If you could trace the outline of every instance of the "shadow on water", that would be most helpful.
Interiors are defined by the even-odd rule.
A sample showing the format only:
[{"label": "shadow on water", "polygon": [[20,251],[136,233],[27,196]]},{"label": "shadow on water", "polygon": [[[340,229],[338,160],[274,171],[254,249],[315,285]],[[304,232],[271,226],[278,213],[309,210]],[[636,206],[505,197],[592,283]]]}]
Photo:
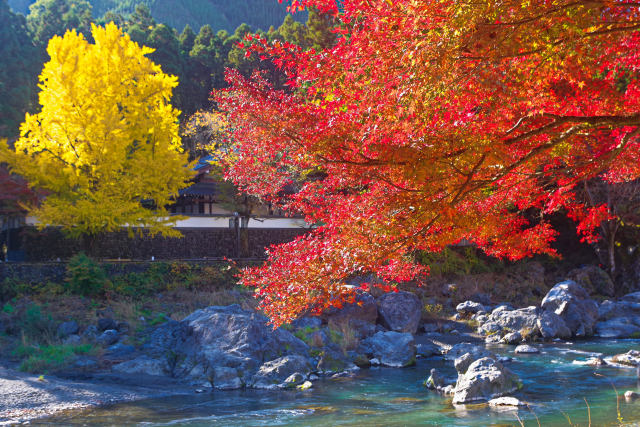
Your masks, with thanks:
[{"label": "shadow on water", "polygon": [[[523,390],[514,396],[530,403],[530,409],[490,408],[485,404],[453,406],[450,400],[424,388],[421,384],[434,366],[447,376],[456,376],[451,363],[438,358],[420,359],[415,367],[402,369],[380,368],[359,371],[355,378],[335,380],[326,379],[315,382],[313,389],[305,391],[262,391],[256,390],[224,391],[147,400],[98,408],[32,423],[36,425],[130,426],[313,426],[405,426],[409,425],[456,426],[519,426],[518,417],[527,426],[537,426],[536,415],[543,426],[568,426],[567,416],[574,425],[586,426],[589,421],[585,397],[591,409],[592,426],[619,425],[616,413],[616,395],[611,383],[623,394],[625,390],[640,390],[635,369],[608,367],[594,368],[578,363],[596,355],[614,355],[640,346],[638,339],[567,344],[550,344],[543,347],[541,354],[513,355],[513,347],[495,346],[490,348],[496,353],[515,358],[506,365],[519,375],[524,384]],[[627,402],[620,396],[620,408],[623,422],[635,426],[640,420],[640,401]]]}]

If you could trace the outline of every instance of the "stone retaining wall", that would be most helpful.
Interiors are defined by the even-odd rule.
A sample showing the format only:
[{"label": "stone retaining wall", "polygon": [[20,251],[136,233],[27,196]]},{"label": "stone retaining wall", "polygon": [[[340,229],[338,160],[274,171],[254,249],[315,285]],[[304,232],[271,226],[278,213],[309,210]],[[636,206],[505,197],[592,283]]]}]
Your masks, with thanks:
[{"label": "stone retaining wall", "polygon": [[[287,242],[305,233],[306,229],[281,228],[275,229],[240,229],[240,240],[234,228],[182,229],[183,238],[168,238],[146,234],[131,236],[125,231],[106,234],[98,237],[89,244],[80,240],[65,237],[59,229],[51,228],[40,231],[32,227],[24,227],[18,231],[12,232],[10,248],[12,252],[21,254],[18,260],[30,262],[65,260],[82,251],[97,259],[126,260],[150,260],[152,257],[157,260],[219,258],[249,258],[264,257],[266,246]],[[0,247],[5,243],[6,232],[0,235]]]}]

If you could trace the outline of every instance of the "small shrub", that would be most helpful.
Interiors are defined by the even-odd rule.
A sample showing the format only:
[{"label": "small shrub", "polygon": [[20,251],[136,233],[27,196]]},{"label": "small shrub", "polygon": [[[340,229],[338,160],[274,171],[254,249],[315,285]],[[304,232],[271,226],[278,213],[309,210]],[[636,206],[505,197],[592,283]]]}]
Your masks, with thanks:
[{"label": "small shrub", "polygon": [[425,304],[424,309],[426,313],[432,316],[437,317],[441,316],[444,310],[444,308],[442,304]]},{"label": "small shrub", "polygon": [[85,296],[101,296],[109,289],[110,283],[103,268],[95,261],[83,253],[81,253],[71,258],[67,266],[66,279],[66,288],[70,293]]},{"label": "small shrub", "polygon": [[43,314],[42,309],[38,304],[29,304],[18,320],[18,328],[22,331],[23,335],[34,341],[41,342],[50,342],[56,337],[56,326],[50,314]]},{"label": "small shrub", "polygon": [[7,314],[11,314],[15,311],[15,307],[14,307],[9,303],[7,303],[3,306],[2,311],[3,313]]}]

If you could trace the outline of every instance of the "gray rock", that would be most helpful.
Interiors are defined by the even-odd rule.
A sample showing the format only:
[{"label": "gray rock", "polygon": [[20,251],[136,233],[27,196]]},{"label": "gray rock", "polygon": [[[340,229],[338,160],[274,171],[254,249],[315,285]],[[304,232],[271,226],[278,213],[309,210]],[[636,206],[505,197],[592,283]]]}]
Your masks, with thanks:
[{"label": "gray rock", "polygon": [[440,390],[446,386],[446,381],[444,377],[434,367],[430,371],[430,375],[427,380],[424,381],[424,385],[429,389]]},{"label": "gray rock", "polygon": [[358,319],[368,323],[376,324],[378,314],[378,310],[375,299],[369,293],[361,292],[357,294],[355,303],[345,305],[340,309],[332,308],[326,311],[322,317],[326,319],[328,323],[342,324],[354,319]]},{"label": "gray rock", "polygon": [[487,311],[484,305],[477,302],[471,301],[466,301],[461,303],[456,306],[456,311],[461,314],[474,313],[481,312],[479,311],[485,312]]},{"label": "gray rock", "polygon": [[503,329],[510,331],[517,331],[521,333],[523,337],[534,336],[538,334],[537,323],[539,312],[537,307],[533,306],[514,310],[509,310],[493,311],[489,317],[490,322],[498,325]]},{"label": "gray rock", "polygon": [[459,375],[465,374],[469,366],[476,360],[471,353],[466,353],[461,356],[455,359],[454,366]]},{"label": "gray rock", "polygon": [[297,355],[289,355],[264,363],[252,380],[252,387],[260,389],[277,389],[287,378],[296,373],[300,373],[306,376],[312,371],[307,358]]},{"label": "gray rock", "polygon": [[421,357],[429,357],[434,355],[438,355],[442,354],[440,347],[432,343],[421,343],[416,345],[416,354]]},{"label": "gray rock", "polygon": [[110,318],[99,318],[97,324],[98,331],[102,332],[108,330],[117,330],[117,323],[114,319]]},{"label": "gray rock", "polygon": [[493,353],[482,346],[477,345],[468,343],[460,343],[451,347],[445,355],[445,360],[454,361],[462,356],[467,353],[471,355],[474,360],[484,357],[496,357]]},{"label": "gray rock", "polygon": [[302,383],[306,380],[306,376],[300,373],[296,372],[288,377],[284,382],[285,384],[294,386]]},{"label": "gray rock", "polygon": [[612,357],[612,361],[615,363],[632,366],[640,366],[640,351],[636,350],[631,350],[626,353],[616,355]]},{"label": "gray rock", "polygon": [[487,343],[499,343],[501,340],[501,338],[499,334],[496,334],[492,335],[486,336],[484,342]]},{"label": "gray rock", "polygon": [[416,333],[422,314],[422,305],[418,297],[410,292],[396,292],[388,293],[380,297],[377,301],[378,311],[382,324],[391,331],[402,332]]},{"label": "gray rock", "polygon": [[504,328],[495,322],[489,321],[482,324],[478,327],[477,332],[480,334],[488,336],[493,335],[498,335],[498,341],[500,338],[500,334]]},{"label": "gray rock", "polygon": [[565,281],[557,284],[549,291],[542,301],[541,306],[546,311],[552,311],[563,319],[566,325],[571,330],[573,337],[592,336],[595,323],[598,317],[598,304],[590,298],[586,290],[576,283],[572,281]]},{"label": "gray rock", "polygon": [[117,364],[112,367],[113,371],[128,374],[138,374],[154,376],[166,376],[168,371],[168,367],[165,360],[151,358],[145,355],[138,358]]},{"label": "gray rock", "polygon": [[640,292],[636,292],[628,294],[627,294],[621,298],[623,301],[627,301],[631,302],[640,303]]},{"label": "gray rock", "polygon": [[72,320],[73,321],[64,322],[59,325],[57,329],[58,338],[59,337],[63,339],[68,337],[72,335],[78,334],[79,330],[79,326],[77,322]]},{"label": "gray rock", "polygon": [[243,382],[247,383],[264,362],[284,356],[297,354],[305,358],[308,354],[308,345],[283,328],[273,329],[269,326],[265,317],[254,312],[246,311],[237,305],[223,307],[215,306],[194,312],[181,322],[170,321],[155,331],[151,337],[148,350],[154,354],[167,355],[167,350],[178,353],[172,375],[179,377],[189,377],[196,380],[204,380],[210,377],[213,370],[219,367],[228,367],[236,369],[241,373]]},{"label": "gray rock", "polygon": [[522,340],[522,336],[520,332],[516,331],[517,332],[512,332],[507,334],[502,337],[501,342],[512,345],[518,344],[523,341]]},{"label": "gray rock", "polygon": [[607,300],[602,302],[598,308],[598,320],[603,321],[610,320],[617,317],[630,317],[640,315],[640,303],[628,300],[614,301]]},{"label": "gray rock", "polygon": [[129,356],[135,352],[135,347],[131,345],[126,345],[121,343],[117,343],[107,348],[105,352],[105,356],[115,359],[121,358]]},{"label": "gray rock", "polygon": [[556,338],[567,339],[571,337],[572,333],[570,329],[566,325],[562,318],[552,311],[544,311],[537,320],[537,325],[543,338],[548,339],[552,339]]},{"label": "gray rock", "polygon": [[96,339],[98,343],[104,346],[110,346],[114,344],[118,341],[120,336],[118,332],[116,330],[112,329],[107,329],[100,335]]},{"label": "gray rock", "polygon": [[540,352],[538,348],[530,345],[524,344],[520,344],[522,345],[518,345],[515,349],[514,352],[520,354],[527,354],[538,353]]},{"label": "gray rock", "polygon": [[213,386],[214,388],[222,390],[233,390],[242,388],[244,384],[238,374],[238,370],[234,368],[224,367],[214,367]]},{"label": "gray rock", "polygon": [[94,325],[90,325],[82,332],[81,336],[88,341],[94,341],[97,339],[98,333],[97,327]]},{"label": "gray rock", "polygon": [[462,404],[480,400],[486,400],[512,393],[522,386],[517,376],[499,362],[489,357],[484,357],[472,363],[468,368],[465,374],[459,376],[454,391],[453,404]]},{"label": "gray rock", "polygon": [[471,318],[477,321],[480,324],[486,323],[489,319],[488,315],[484,314],[476,314]]},{"label": "gray rock", "polygon": [[82,343],[82,339],[79,335],[75,334],[73,335],[68,336],[64,339],[63,340],[63,344],[68,345],[78,345]]},{"label": "gray rock", "polygon": [[607,321],[597,322],[595,326],[595,334],[600,337],[605,338],[621,338],[640,337],[640,327],[636,323],[640,318],[617,317]]},{"label": "gray rock", "polygon": [[364,353],[371,357],[378,359],[382,365],[394,367],[403,367],[415,364],[416,349],[413,336],[409,333],[401,333],[393,331],[387,332],[379,332],[360,343],[360,352]]},{"label": "gray rock", "polygon": [[496,314],[502,311],[511,311],[514,309],[510,304],[506,303],[499,305],[492,310],[491,314]]}]

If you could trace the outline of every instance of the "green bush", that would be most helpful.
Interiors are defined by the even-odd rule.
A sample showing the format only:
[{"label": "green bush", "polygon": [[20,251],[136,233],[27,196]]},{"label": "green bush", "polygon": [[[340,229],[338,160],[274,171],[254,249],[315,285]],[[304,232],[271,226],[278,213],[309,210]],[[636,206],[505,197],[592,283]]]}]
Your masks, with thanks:
[{"label": "green bush", "polygon": [[71,293],[86,296],[101,296],[108,290],[111,284],[107,277],[103,268],[96,262],[83,253],[81,253],[68,260],[65,283],[67,291]]},{"label": "green bush", "polygon": [[26,309],[20,318],[19,323],[20,329],[24,335],[35,341],[41,342],[51,340],[56,334],[56,326],[50,314],[43,314],[42,309],[38,304],[31,304]]}]

